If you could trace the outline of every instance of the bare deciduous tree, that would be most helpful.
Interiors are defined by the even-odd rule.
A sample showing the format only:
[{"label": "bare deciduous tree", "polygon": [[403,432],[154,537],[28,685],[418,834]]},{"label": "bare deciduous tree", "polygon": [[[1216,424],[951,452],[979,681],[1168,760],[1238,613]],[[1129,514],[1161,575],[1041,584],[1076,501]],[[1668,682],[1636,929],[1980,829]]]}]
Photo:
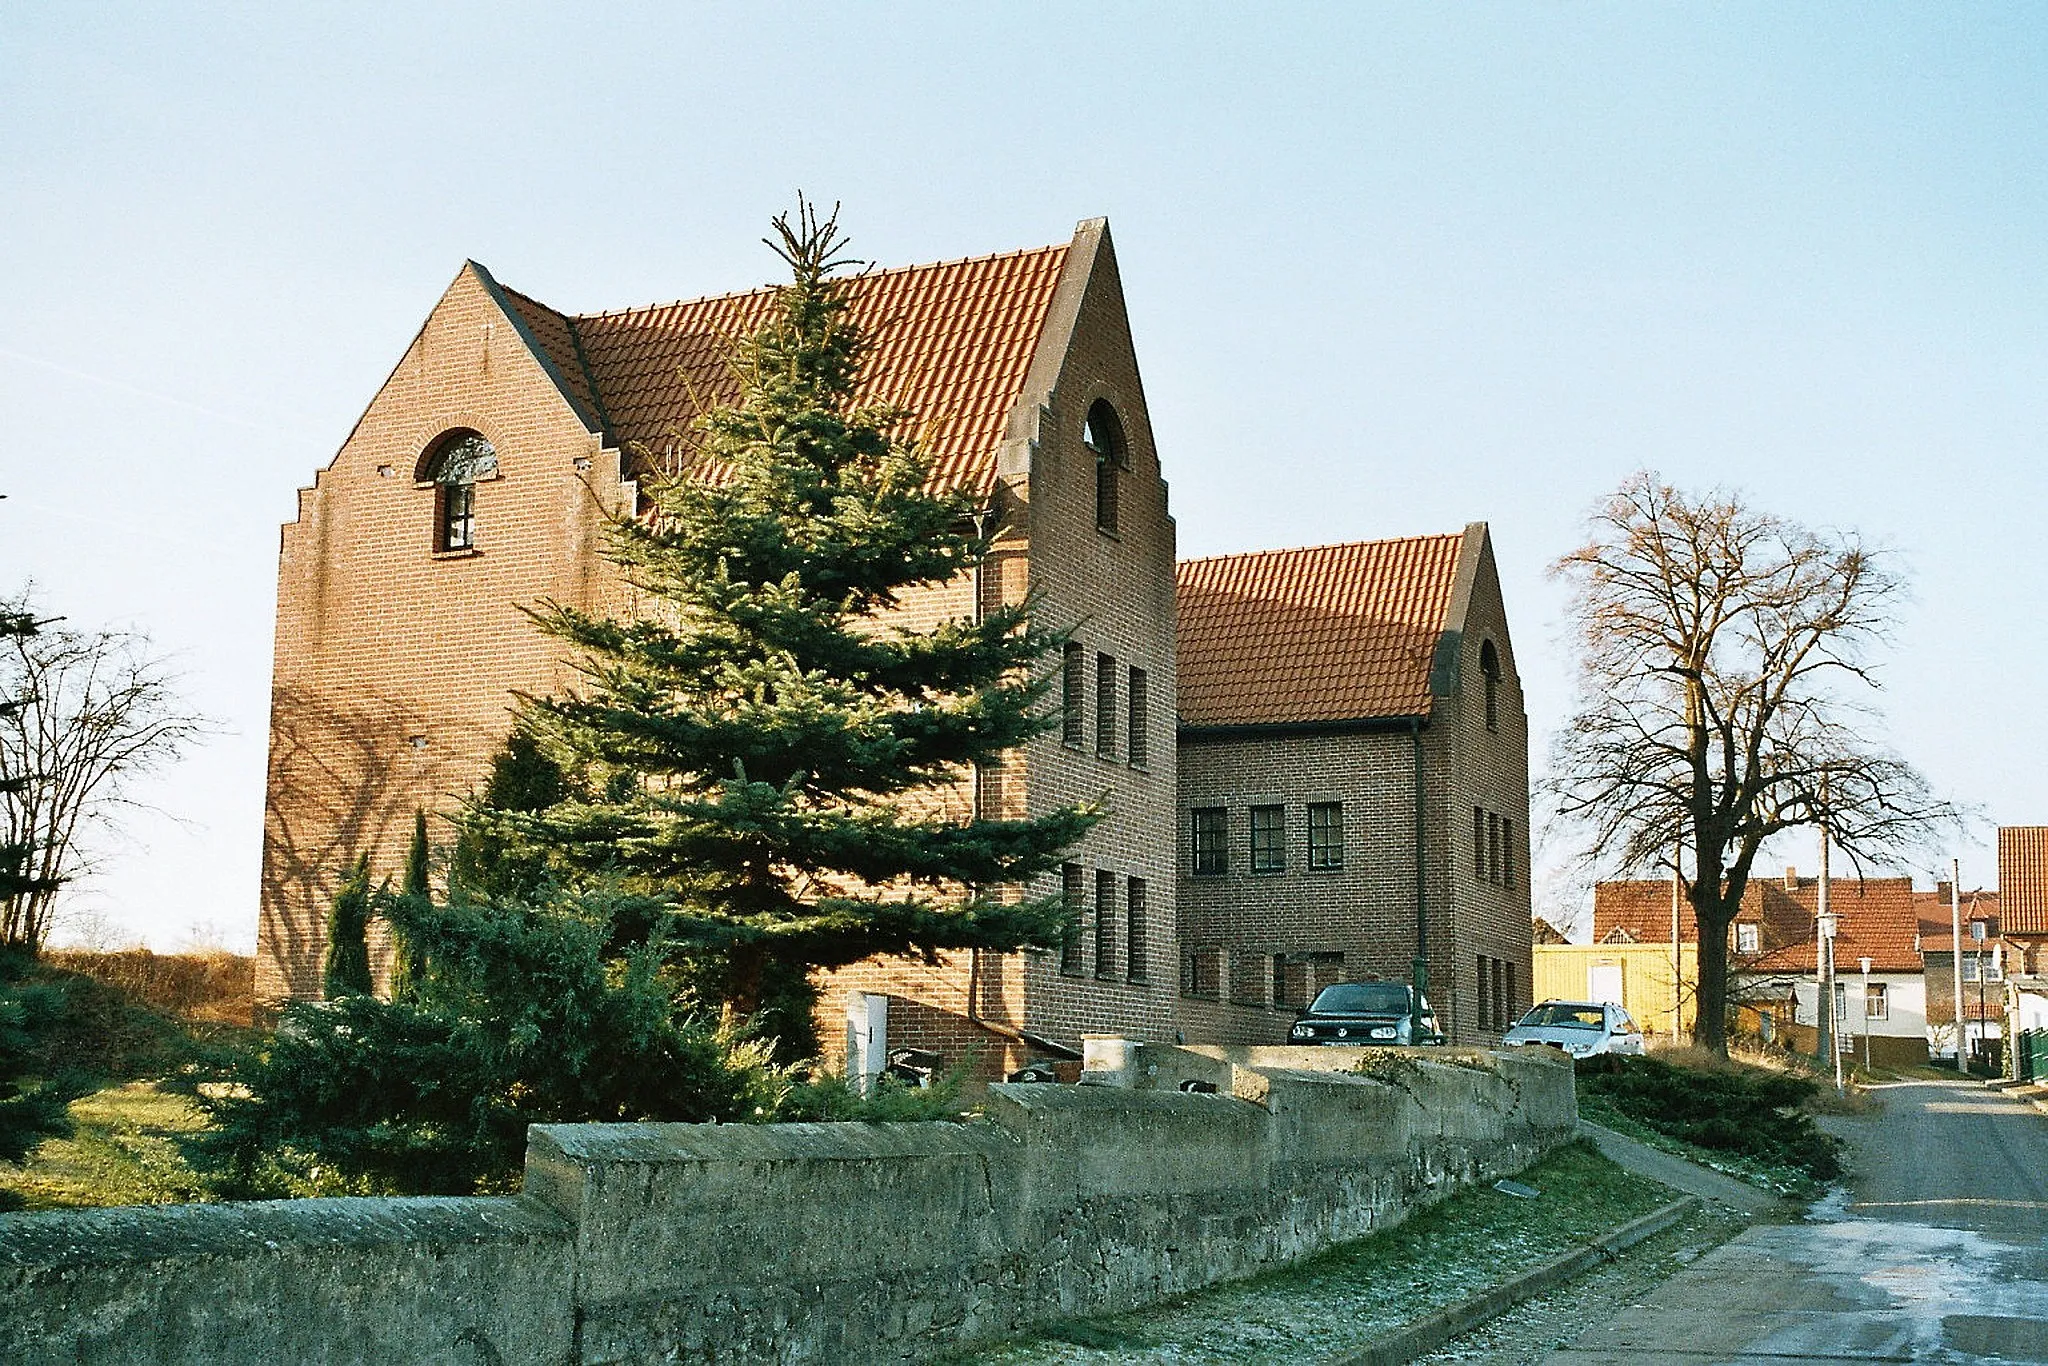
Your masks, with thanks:
[{"label": "bare deciduous tree", "polygon": [[[50,930],[55,900],[62,886],[86,870],[85,834],[131,803],[130,780],[173,759],[206,730],[207,721],[186,709],[163,662],[152,655],[147,637],[128,631],[75,632],[43,621],[36,630],[0,633],[0,846],[19,851],[18,879],[0,888],[0,945],[38,952]],[[0,604],[0,617],[33,621],[36,617],[25,601]]]},{"label": "bare deciduous tree", "polygon": [[1560,819],[1580,836],[1590,864],[1623,875],[1672,866],[1682,845],[1694,858],[1684,891],[1700,926],[1695,1042],[1725,1054],[1730,929],[1764,842],[1791,828],[1822,826],[1854,862],[1910,848],[1956,817],[1910,764],[1873,742],[1871,649],[1884,643],[1905,589],[1902,578],[1853,534],[1820,532],[1749,507],[1734,494],[1689,496],[1646,472],[1633,476],[1591,517],[1590,540],[1551,567],[1573,589],[1572,616],[1579,649],[1579,700],[1556,742],[1548,794]]}]

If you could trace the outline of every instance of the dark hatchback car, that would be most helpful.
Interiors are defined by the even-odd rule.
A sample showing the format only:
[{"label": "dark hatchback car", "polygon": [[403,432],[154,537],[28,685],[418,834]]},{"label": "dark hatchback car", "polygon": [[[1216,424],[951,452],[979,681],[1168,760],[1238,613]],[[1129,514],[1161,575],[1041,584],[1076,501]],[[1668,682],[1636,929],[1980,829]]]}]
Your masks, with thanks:
[{"label": "dark hatchback car", "polygon": [[1445,1042],[1426,997],[1421,1000],[1419,1032],[1415,1030],[1411,987],[1405,983],[1386,981],[1336,983],[1322,990],[1289,1030],[1289,1043],[1317,1045],[1436,1045]]}]

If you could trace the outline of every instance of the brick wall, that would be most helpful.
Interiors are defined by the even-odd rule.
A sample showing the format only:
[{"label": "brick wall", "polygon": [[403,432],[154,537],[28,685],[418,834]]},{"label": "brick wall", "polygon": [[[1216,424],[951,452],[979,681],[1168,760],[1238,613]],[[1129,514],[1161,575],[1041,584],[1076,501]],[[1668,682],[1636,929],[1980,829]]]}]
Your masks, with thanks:
[{"label": "brick wall", "polygon": [[[596,554],[603,510],[623,506],[617,458],[575,417],[473,270],[466,268],[449,289],[334,459],[299,497],[299,515],[281,537],[268,786],[261,880],[256,992],[259,1000],[319,995],[326,915],[337,874],[360,852],[369,852],[375,877],[400,873],[416,807],[444,813],[479,780],[506,730],[513,689],[548,692],[564,679],[555,650],[517,609],[545,598],[593,607],[604,587]],[[474,552],[435,554],[437,490],[415,480],[420,461],[440,436],[456,427],[477,430],[497,448],[499,475],[476,486]]]}]

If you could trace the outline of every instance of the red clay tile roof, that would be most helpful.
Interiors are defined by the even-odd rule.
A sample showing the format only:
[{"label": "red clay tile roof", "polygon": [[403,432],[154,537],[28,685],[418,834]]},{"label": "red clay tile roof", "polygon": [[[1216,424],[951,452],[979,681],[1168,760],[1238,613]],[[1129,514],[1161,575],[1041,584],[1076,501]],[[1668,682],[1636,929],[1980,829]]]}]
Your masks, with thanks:
[{"label": "red clay tile roof", "polygon": [[2048,826],[2001,826],[1998,831],[1999,891],[2007,932],[2019,934],[2048,934]]},{"label": "red clay tile roof", "polygon": [[[845,281],[869,346],[860,398],[905,406],[934,468],[935,483],[986,491],[994,484],[997,448],[1023,384],[1069,249],[1061,246],[868,273]],[[688,429],[702,405],[728,398],[734,392],[726,364],[735,339],[757,328],[770,316],[775,291],[768,289],[608,313],[565,315],[512,290],[503,291],[576,400],[616,444],[640,443],[660,454]]]},{"label": "red clay tile roof", "polygon": [[[1838,972],[1856,972],[1862,956],[1871,956],[1873,972],[1919,972],[1923,966],[1920,954],[1920,899],[1928,893],[1914,893],[1910,877],[1855,880],[1833,879],[1830,888],[1830,910],[1839,918],[1833,958]],[[1816,969],[1812,929],[1818,906],[1818,879],[1802,878],[1796,891],[1778,893],[1798,902],[1807,932],[1755,964],[1757,970],[1810,973]]]},{"label": "red clay tile roof", "polygon": [[1183,561],[1178,568],[1180,722],[1186,726],[1308,723],[1429,715],[1431,665],[1449,610],[1464,536],[1453,534],[1252,553]]},{"label": "red clay tile roof", "polygon": [[[1910,878],[1831,881],[1830,908],[1838,917],[1836,961],[1853,971],[1864,954],[1873,958],[1873,972],[1916,972],[1920,970],[1921,900],[1934,894],[1913,891]],[[1812,973],[1815,965],[1814,932],[1819,880],[1801,877],[1793,890],[1776,878],[1750,882],[1736,923],[1758,923],[1762,952],[1739,963],[1746,971]],[[1670,938],[1670,884],[1668,880],[1604,881],[1595,887],[1594,941],[1607,942],[1610,936],[1625,935],[1630,942],[1668,943]],[[1690,905],[1680,903],[1681,942],[1696,942],[1698,930]]]},{"label": "red clay tile roof", "polygon": [[[1938,892],[1915,892],[1923,952],[1948,954],[1951,946],[1950,898]],[[1973,942],[1969,937],[1971,920],[1987,919],[1987,945],[2001,936],[2000,892],[1977,890],[1961,892],[1959,908],[1966,954]]]}]

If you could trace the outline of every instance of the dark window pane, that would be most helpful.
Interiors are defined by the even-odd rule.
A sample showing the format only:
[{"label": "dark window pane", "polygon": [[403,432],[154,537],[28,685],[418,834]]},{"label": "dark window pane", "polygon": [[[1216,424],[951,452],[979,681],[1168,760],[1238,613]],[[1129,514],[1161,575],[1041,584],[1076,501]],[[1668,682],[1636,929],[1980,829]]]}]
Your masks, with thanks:
[{"label": "dark window pane", "polygon": [[1098,977],[1109,977],[1115,975],[1116,928],[1115,909],[1117,874],[1098,870],[1096,878],[1095,923],[1095,972]]},{"label": "dark window pane", "polygon": [[1344,859],[1342,816],[1342,805],[1338,803],[1316,803],[1308,806],[1309,838],[1309,866],[1314,869],[1329,869],[1342,868]]},{"label": "dark window pane", "polygon": [[1482,808],[1475,806],[1473,810],[1473,845],[1475,878],[1484,882],[1486,876],[1485,814]]},{"label": "dark window pane", "polygon": [[1098,654],[1096,674],[1096,746],[1099,757],[1114,758],[1117,751],[1117,686],[1118,668],[1116,658],[1107,654]]},{"label": "dark window pane", "polygon": [[1129,671],[1129,724],[1127,742],[1128,759],[1132,765],[1143,767],[1149,759],[1148,675],[1145,669],[1134,667]]},{"label": "dark window pane", "polygon": [[1197,875],[1222,875],[1228,871],[1227,841],[1227,812],[1225,808],[1201,808],[1192,810],[1192,870]]},{"label": "dark window pane", "polygon": [[1085,651],[1079,643],[1068,642],[1064,649],[1062,682],[1063,740],[1066,744],[1078,746],[1085,742]]},{"label": "dark window pane", "polygon": [[1285,865],[1284,843],[1285,839],[1284,806],[1273,805],[1251,807],[1251,870],[1256,873],[1283,872]]},{"label": "dark window pane", "polygon": [[1062,867],[1062,895],[1067,917],[1067,923],[1061,946],[1061,972],[1078,976],[1083,971],[1082,952],[1082,920],[1085,894],[1084,871],[1079,864],[1065,863]]},{"label": "dark window pane", "polygon": [[1147,941],[1146,937],[1147,887],[1145,879],[1134,877],[1127,882],[1126,905],[1127,947],[1125,965],[1127,979],[1134,982],[1147,981]]}]

